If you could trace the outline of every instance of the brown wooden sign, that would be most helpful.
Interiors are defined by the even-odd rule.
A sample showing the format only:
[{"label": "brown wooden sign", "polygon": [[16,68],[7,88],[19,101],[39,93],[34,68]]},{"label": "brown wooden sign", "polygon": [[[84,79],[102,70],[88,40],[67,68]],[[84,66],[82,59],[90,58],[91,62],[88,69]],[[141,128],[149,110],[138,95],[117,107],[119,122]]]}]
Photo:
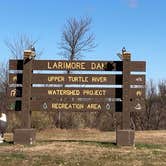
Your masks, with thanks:
[{"label": "brown wooden sign", "polygon": [[131,110],[132,108],[131,112],[138,112],[144,110],[145,110],[145,99],[143,98],[135,98],[131,101],[130,106],[131,104]]},{"label": "brown wooden sign", "polygon": [[102,74],[33,74],[32,79],[32,83],[35,84],[65,84],[63,85],[70,84],[94,84],[99,85],[97,84],[106,85],[122,85],[122,75],[118,75]]},{"label": "brown wooden sign", "polygon": [[131,88],[130,93],[130,109],[131,109],[130,111],[132,112],[145,110],[145,88]]},{"label": "brown wooden sign", "polygon": [[[64,98],[66,97],[60,98],[53,98],[37,97],[33,97],[31,101],[31,111],[73,111],[78,111],[76,112],[82,111],[105,111],[122,112],[122,99],[114,98]],[[16,98],[10,98],[8,101],[8,109],[10,110],[21,111],[22,100],[23,99],[18,97]],[[67,106],[66,104],[68,103],[72,105]],[[55,103],[58,107],[55,107]],[[60,109],[61,110],[56,109],[60,107]],[[80,109],[79,106],[79,105],[81,105]],[[54,106],[53,108],[53,104],[54,102]],[[65,103],[64,105],[61,103]]]},{"label": "brown wooden sign", "polygon": [[8,93],[9,99],[13,98],[22,97],[22,87],[9,87],[8,89]]},{"label": "brown wooden sign", "polygon": [[130,85],[145,85],[145,75],[130,75]]},{"label": "brown wooden sign", "polygon": [[[32,83],[35,84],[75,84],[97,84],[106,85],[122,85],[122,75],[120,74],[111,74],[113,75],[107,74],[67,74],[33,74],[32,77]],[[131,75],[130,78],[130,84],[133,85],[145,85],[145,75]],[[17,73],[17,74],[10,73],[9,76],[9,84],[22,84],[22,81],[23,77],[21,73]]]},{"label": "brown wooden sign", "polygon": [[23,82],[23,74],[21,73],[13,74],[15,73],[9,73],[9,84],[22,84]]},{"label": "brown wooden sign", "polygon": [[38,110],[47,111],[72,111],[76,112],[83,111],[83,112],[90,111],[115,111],[115,106],[116,108],[115,102],[83,102],[56,102],[50,100],[48,101],[31,101],[31,107],[32,111],[40,111]]},{"label": "brown wooden sign", "polygon": [[81,70],[86,71],[86,70],[103,71],[122,71],[122,62],[120,61],[63,61],[55,60],[49,61],[51,60],[35,60],[33,63],[33,70]]},{"label": "brown wooden sign", "polygon": [[[68,61],[50,60],[34,60],[32,64],[32,69],[35,70],[84,70],[104,71],[122,71],[122,61]],[[146,67],[146,65],[144,61],[131,61],[131,63],[130,67],[131,71],[144,72],[146,71],[145,65]],[[9,63],[9,69],[12,70],[23,70],[23,60],[10,60]]]},{"label": "brown wooden sign", "polygon": [[47,87],[32,87],[32,97],[43,96],[48,98],[63,97],[90,97],[101,98],[112,97],[121,98],[122,96],[122,89],[120,88],[86,88],[72,88],[52,87],[53,88]]},{"label": "brown wooden sign", "polygon": [[[73,112],[98,111],[121,112],[116,115],[121,119],[120,128],[124,130],[128,137],[134,142],[132,137],[128,132],[130,128],[130,112],[145,110],[145,73],[141,73],[146,71],[146,63],[143,61],[131,61],[131,54],[122,50],[121,57],[122,61],[77,61],[55,60],[34,60],[34,51],[28,50],[24,51],[24,59],[20,60],[9,60],[9,85],[8,94],[9,98],[8,103],[8,109],[11,110],[22,111],[22,116],[21,120],[22,128],[27,129],[31,129],[31,111],[64,111]],[[127,138],[123,135],[123,141],[127,145],[129,144]],[[122,139],[118,139],[118,135],[124,132],[117,132],[117,142]],[[71,74],[67,74],[69,70]],[[94,72],[98,70],[98,74]]]},{"label": "brown wooden sign", "polygon": [[144,61],[130,61],[130,71],[133,72],[145,72],[146,70],[146,62]]},{"label": "brown wooden sign", "polygon": [[[124,54],[122,61],[76,61],[54,60],[34,60],[27,57],[23,60],[9,60],[9,70],[13,70],[16,71],[9,74],[9,83],[11,85],[8,92],[9,96],[9,110],[24,110],[25,118],[29,122],[23,125],[25,126],[30,126],[29,118],[30,118],[28,111],[37,111],[39,110],[48,111],[109,111],[122,112],[122,119],[123,123],[122,128],[129,128],[130,112],[144,110],[145,108],[145,74],[140,72],[145,72],[146,70],[146,63],[143,61],[130,61],[130,54]],[[79,73],[63,74],[62,71],[84,71]],[[100,74],[93,74],[95,71],[100,71]],[[51,72],[56,70],[56,74]],[[19,73],[21,69],[23,73]],[[57,71],[61,71],[61,73],[57,73]],[[45,70],[45,73],[41,72]],[[132,72],[138,72],[138,74]],[[34,73],[33,71],[38,71]]]},{"label": "brown wooden sign", "polygon": [[22,101],[20,100],[14,99],[16,100],[9,100],[8,103],[8,110],[17,111],[21,111],[22,107]]},{"label": "brown wooden sign", "polygon": [[145,98],[145,88],[131,88],[130,91],[130,97],[131,99],[138,98]]},{"label": "brown wooden sign", "polygon": [[[43,96],[48,98],[61,97],[76,97],[81,98],[79,97],[89,98],[87,97],[96,98],[122,98],[122,88],[81,88],[69,87],[71,88],[55,87],[32,87],[32,92],[31,90],[32,96],[32,97]],[[145,98],[145,89],[143,88],[131,88],[130,91],[130,97],[131,99],[138,98]],[[21,97],[22,97],[22,87],[10,87],[8,92],[10,97],[10,98]]]},{"label": "brown wooden sign", "polygon": [[23,70],[23,60],[9,60],[9,70]]}]

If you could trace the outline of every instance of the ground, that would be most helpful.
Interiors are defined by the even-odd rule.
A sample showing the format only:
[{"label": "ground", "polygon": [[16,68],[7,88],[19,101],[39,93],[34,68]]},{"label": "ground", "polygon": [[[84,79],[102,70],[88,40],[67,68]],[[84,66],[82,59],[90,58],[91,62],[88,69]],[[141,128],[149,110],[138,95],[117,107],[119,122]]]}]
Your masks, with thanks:
[{"label": "ground", "polygon": [[166,166],[166,130],[154,131],[136,131],[135,147],[117,147],[115,144],[115,132],[103,132],[96,130],[91,129],[77,130],[70,130],[50,129],[44,130],[46,131],[37,132],[37,140],[36,145],[29,146],[17,145],[12,145],[12,134],[10,133],[5,134],[5,138],[7,142],[0,145],[0,166],[2,165],[9,166],[7,165],[16,166],[40,166],[44,165],[49,166],[116,166],[124,166],[122,165],[129,166],[161,166]]}]

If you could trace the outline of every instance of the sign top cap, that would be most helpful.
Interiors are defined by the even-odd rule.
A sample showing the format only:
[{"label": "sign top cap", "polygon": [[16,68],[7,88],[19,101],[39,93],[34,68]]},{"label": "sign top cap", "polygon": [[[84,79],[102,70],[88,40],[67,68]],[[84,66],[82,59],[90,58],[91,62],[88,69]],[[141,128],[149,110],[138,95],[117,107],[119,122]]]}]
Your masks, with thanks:
[{"label": "sign top cap", "polygon": [[125,60],[130,60],[131,58],[131,53],[129,52],[124,52],[122,55],[122,59]]}]

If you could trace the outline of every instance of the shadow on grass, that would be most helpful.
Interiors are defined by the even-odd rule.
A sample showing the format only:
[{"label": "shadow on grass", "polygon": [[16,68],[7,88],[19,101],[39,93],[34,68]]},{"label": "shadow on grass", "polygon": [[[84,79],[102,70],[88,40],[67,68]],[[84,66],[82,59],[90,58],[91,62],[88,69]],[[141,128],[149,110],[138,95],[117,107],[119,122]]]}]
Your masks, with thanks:
[{"label": "shadow on grass", "polygon": [[135,147],[136,145],[136,148],[141,149],[145,148],[148,149],[164,149],[162,148],[166,147],[166,145],[162,144],[152,144],[140,143],[136,143]]},{"label": "shadow on grass", "polygon": [[91,145],[95,145],[103,147],[117,147],[115,142],[109,142],[95,141],[81,140],[40,140],[36,142],[41,143],[48,143],[59,142],[74,143],[87,144]]},{"label": "shadow on grass", "polygon": [[[96,145],[102,147],[117,147],[115,142],[108,142],[96,141],[80,140],[55,140],[49,139],[51,140],[47,139],[49,140],[37,140],[37,143],[41,144],[46,143],[60,142],[73,143],[87,144],[92,145]],[[4,140],[4,142],[0,144],[0,146],[10,146],[14,145],[14,142],[12,141],[8,141]]]},{"label": "shadow on grass", "polygon": [[4,142],[0,144],[0,146],[5,146],[14,145],[14,142],[12,141],[8,141],[4,140]]}]

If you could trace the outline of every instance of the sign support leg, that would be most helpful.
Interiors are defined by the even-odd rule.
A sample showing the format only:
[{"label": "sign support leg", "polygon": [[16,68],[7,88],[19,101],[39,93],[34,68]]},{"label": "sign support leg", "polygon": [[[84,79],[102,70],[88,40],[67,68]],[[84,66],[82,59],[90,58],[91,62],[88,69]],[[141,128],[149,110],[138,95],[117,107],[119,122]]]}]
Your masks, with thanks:
[{"label": "sign support leg", "polygon": [[122,97],[123,101],[122,110],[122,119],[121,130],[116,129],[116,139],[117,145],[124,146],[133,146],[134,144],[134,139],[135,131],[130,129],[130,70],[131,58],[131,54],[126,52],[122,52],[123,64],[123,72],[122,70],[123,78],[123,88]]},{"label": "sign support leg", "polygon": [[34,144],[35,142],[35,129],[32,129],[31,126],[31,112],[30,108],[31,92],[31,85],[32,69],[32,65],[33,59],[31,58],[32,52],[31,50],[27,50],[25,51],[24,52],[23,69],[23,80],[22,101],[22,110],[21,115],[22,113],[21,122],[21,129],[15,129],[14,134],[14,143],[23,144]]}]

